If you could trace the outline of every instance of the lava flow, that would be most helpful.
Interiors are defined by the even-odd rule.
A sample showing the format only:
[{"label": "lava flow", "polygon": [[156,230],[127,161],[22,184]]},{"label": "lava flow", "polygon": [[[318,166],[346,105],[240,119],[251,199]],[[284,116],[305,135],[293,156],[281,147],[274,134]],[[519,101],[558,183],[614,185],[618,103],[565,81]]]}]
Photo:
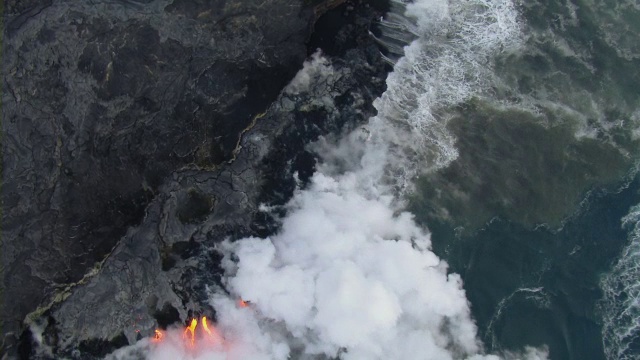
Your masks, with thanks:
[{"label": "lava flow", "polygon": [[[185,327],[182,335],[185,345],[192,348],[196,347],[196,343],[203,341],[209,345],[220,345],[224,342],[222,337],[214,326],[209,324],[206,317],[202,317],[199,322],[195,317],[190,321],[189,326]],[[161,330],[156,329],[155,334],[152,340],[155,343],[160,343],[164,341],[165,337],[165,332]]]},{"label": "lava flow", "polygon": [[207,335],[206,339],[207,339],[212,342],[216,343],[220,343],[224,342],[221,340],[223,340],[221,336],[218,332],[216,328],[212,326],[211,329],[209,326],[207,322],[207,318],[203,316],[202,320],[202,324],[203,328]]},{"label": "lava flow", "polygon": [[156,342],[158,342],[162,341],[163,337],[164,337],[164,333],[160,330],[156,329],[155,332],[154,338],[152,339]]},{"label": "lava flow", "polygon": [[183,334],[183,338],[188,339],[189,343],[192,347],[195,346],[195,332],[198,322],[196,318],[192,319],[190,324],[185,330]]}]

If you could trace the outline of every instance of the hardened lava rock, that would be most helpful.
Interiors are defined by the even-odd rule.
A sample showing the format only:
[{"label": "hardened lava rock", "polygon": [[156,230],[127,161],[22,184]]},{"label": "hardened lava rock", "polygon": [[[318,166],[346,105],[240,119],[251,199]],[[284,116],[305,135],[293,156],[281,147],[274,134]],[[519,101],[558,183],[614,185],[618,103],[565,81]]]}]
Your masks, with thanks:
[{"label": "hardened lava rock", "polygon": [[5,348],[11,348],[29,314],[41,314],[62,290],[78,282],[108,255],[129,227],[140,223],[151,200],[158,195],[160,186],[173,171],[189,166],[214,168],[231,158],[241,133],[258,113],[263,111],[295,73],[306,56],[305,43],[317,15],[314,7],[318,2],[279,0],[218,0],[202,1],[164,0],[68,1],[6,1],[3,37],[2,151],[3,155],[2,283],[3,303],[1,321]]},{"label": "hardened lava rock", "polygon": [[[259,203],[283,204],[296,187],[294,172],[304,181],[312,173],[315,158],[304,146],[319,136],[357,126],[376,112],[370,104],[383,90],[387,68],[373,41],[366,36],[370,22],[381,14],[363,2],[350,2],[348,14],[338,1],[284,1],[216,0],[206,1],[119,1],[7,2],[4,35],[3,140],[2,307],[3,352],[9,359],[20,355],[35,358],[99,358],[121,346],[153,334],[153,330],[198,315],[215,316],[215,310],[207,306],[207,286],[220,284],[219,255],[213,247],[222,239],[270,233],[277,227],[269,215],[257,211]],[[284,89],[308,55],[326,43],[310,37],[314,22],[326,11],[341,14],[344,23],[333,31],[341,36],[324,53],[333,54],[330,73],[318,75],[315,85],[300,93]]]}]

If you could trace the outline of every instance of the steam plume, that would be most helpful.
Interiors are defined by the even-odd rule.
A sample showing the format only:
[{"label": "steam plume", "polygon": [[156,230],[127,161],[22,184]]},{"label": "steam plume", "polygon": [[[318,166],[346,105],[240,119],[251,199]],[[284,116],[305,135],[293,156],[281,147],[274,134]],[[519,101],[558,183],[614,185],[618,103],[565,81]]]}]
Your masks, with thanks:
[{"label": "steam plume", "polygon": [[[322,161],[307,187],[297,190],[287,206],[287,214],[278,233],[268,239],[248,238],[222,244],[221,249],[225,254],[226,286],[232,296],[213,294],[210,302],[218,312],[218,329],[228,342],[225,346],[190,355],[180,351],[180,345],[161,345],[175,359],[278,359],[301,358],[380,359],[497,359],[496,355],[483,355],[459,275],[447,273],[447,264],[430,251],[430,234],[416,225],[411,214],[402,211],[402,196],[410,187],[412,178],[421,169],[445,166],[457,156],[453,138],[446,130],[446,118],[440,115],[445,108],[456,104],[483,90],[491,82],[490,65],[494,54],[517,45],[520,34],[517,13],[509,0],[438,1],[418,0],[406,6],[407,16],[416,27],[410,31],[419,38],[405,49],[406,56],[398,61],[387,82],[388,91],[374,103],[379,113],[367,125],[368,137],[364,138],[360,129],[337,142],[323,140],[314,146]],[[304,92],[318,73],[332,71],[328,60],[316,54],[285,91]],[[508,358],[544,359],[546,351],[530,348],[522,354],[500,354]],[[148,346],[152,358],[164,351],[144,343],[137,348]],[[249,307],[237,307],[237,298],[249,301]]]}]

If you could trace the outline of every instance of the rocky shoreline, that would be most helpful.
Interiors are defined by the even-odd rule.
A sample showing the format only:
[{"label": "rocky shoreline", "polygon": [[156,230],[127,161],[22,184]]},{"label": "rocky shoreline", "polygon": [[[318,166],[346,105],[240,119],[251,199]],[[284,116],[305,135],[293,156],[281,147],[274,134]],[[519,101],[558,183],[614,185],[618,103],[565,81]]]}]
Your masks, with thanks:
[{"label": "rocky shoreline", "polygon": [[[100,358],[115,349],[152,334],[156,326],[166,327],[197,313],[215,317],[215,310],[208,307],[206,285],[214,285],[221,276],[215,244],[227,238],[269,234],[277,229],[277,215],[259,211],[259,204],[280,205],[286,202],[296,187],[296,177],[303,183],[312,174],[315,160],[305,145],[318,137],[356,127],[374,113],[371,102],[384,91],[388,68],[368,32],[372,23],[385,11],[386,2],[342,1],[270,1],[259,5],[252,1],[131,1],[78,2],[5,4],[3,122],[3,216],[2,232],[3,351],[5,358]],[[284,88],[302,66],[303,59],[320,47],[327,56],[331,71],[320,74],[309,88],[290,90]]]}]

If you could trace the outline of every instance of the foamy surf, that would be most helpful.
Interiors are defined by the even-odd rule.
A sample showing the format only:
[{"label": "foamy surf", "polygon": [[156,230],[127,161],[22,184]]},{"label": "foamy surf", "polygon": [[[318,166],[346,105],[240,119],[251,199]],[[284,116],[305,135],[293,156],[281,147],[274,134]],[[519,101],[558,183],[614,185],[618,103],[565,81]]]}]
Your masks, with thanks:
[{"label": "foamy surf", "polygon": [[629,242],[612,268],[601,280],[601,287],[604,293],[603,299],[600,305],[603,321],[603,342],[607,358],[625,360],[637,359],[637,342],[640,337],[640,212],[640,206],[636,206],[630,209],[629,214],[622,219],[622,226],[629,229]]},{"label": "foamy surf", "polygon": [[515,51],[522,45],[521,25],[515,5],[509,1],[481,1],[418,1],[406,4],[405,16],[413,20],[402,24],[416,24],[409,30],[419,38],[405,48],[405,56],[397,62],[387,81],[387,91],[373,104],[380,114],[370,122],[377,135],[383,138],[378,141],[391,149],[389,167],[396,189],[402,191],[411,187],[411,181],[419,172],[443,168],[458,156],[454,137],[447,128],[448,110],[473,96],[482,97],[496,79],[493,72],[493,63],[498,55]]}]

